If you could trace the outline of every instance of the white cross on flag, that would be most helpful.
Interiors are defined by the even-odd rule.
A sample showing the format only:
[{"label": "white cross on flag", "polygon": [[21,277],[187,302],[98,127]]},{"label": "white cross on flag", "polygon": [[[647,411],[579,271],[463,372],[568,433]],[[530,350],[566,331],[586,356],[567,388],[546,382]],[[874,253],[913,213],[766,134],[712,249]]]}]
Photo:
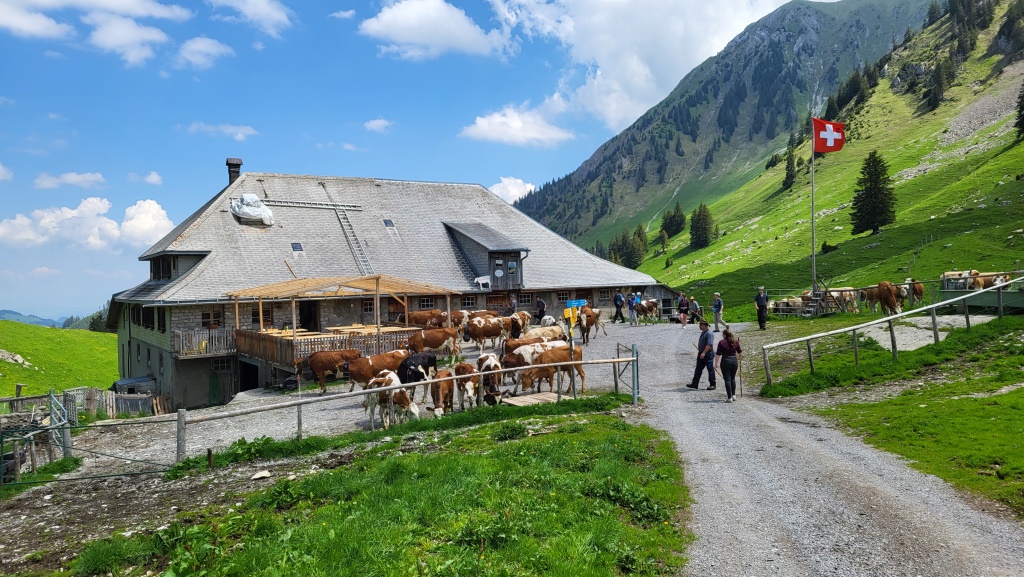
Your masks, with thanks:
[{"label": "white cross on flag", "polygon": [[841,150],[845,142],[845,124],[836,122],[827,121],[812,117],[813,151],[817,153],[835,152]]}]

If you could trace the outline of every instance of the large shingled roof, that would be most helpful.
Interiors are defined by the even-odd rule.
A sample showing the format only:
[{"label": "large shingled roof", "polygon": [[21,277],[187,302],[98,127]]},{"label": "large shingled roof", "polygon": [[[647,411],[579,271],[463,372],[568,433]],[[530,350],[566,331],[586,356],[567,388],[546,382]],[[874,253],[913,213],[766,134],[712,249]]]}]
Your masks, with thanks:
[{"label": "large shingled roof", "polygon": [[[179,278],[169,281],[149,281],[114,296],[119,301],[178,303],[223,300],[227,292],[296,278],[355,277],[371,274],[387,274],[463,292],[479,292],[474,280],[488,271],[474,271],[452,230],[456,230],[491,250],[529,250],[522,266],[525,291],[578,287],[650,286],[658,283],[648,275],[600,259],[559,236],[509,205],[484,187],[476,185],[261,173],[245,173],[139,257],[141,261],[172,254],[205,255],[199,264]],[[255,194],[273,211],[274,225],[242,223],[230,210],[230,202],[244,194]],[[346,230],[356,237],[366,260],[361,267]]]}]

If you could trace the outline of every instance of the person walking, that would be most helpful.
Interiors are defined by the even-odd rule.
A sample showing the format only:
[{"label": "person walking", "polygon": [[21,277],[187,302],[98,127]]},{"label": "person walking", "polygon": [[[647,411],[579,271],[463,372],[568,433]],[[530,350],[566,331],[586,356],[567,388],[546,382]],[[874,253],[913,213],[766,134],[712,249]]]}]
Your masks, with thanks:
[{"label": "person walking", "polygon": [[514,314],[517,312],[518,302],[516,296],[512,295],[510,298],[509,304],[510,310],[510,314]]},{"label": "person walking", "polygon": [[723,338],[718,342],[715,359],[715,370],[720,370],[724,382],[727,395],[726,402],[735,402],[736,382],[736,375],[742,356],[742,349],[739,340],[729,329],[723,331]]},{"label": "person walking", "polygon": [[613,300],[616,311],[612,321],[614,323],[618,318],[622,323],[626,322],[623,316],[622,312],[622,308],[625,303],[625,299],[620,289],[616,293]]},{"label": "person walking", "polygon": [[762,286],[758,286],[758,294],[756,295],[754,300],[757,312],[757,318],[760,330],[766,330],[766,324],[768,309],[768,298],[765,292],[765,288]]},{"label": "person walking", "polygon": [[714,299],[712,303],[712,310],[714,318],[714,332],[719,332],[719,327],[720,325],[726,329],[729,329],[728,324],[724,323],[722,316],[724,309],[724,305],[719,292],[714,292]]},{"label": "person walking", "polygon": [[680,291],[678,316],[680,324],[684,329],[687,324],[687,320],[689,313],[690,301],[687,297],[684,292]]},{"label": "person walking", "polygon": [[701,319],[699,325],[701,330],[701,334],[698,340],[697,347],[698,353],[694,375],[691,384],[686,385],[687,388],[698,389],[699,383],[703,370],[707,368],[709,385],[706,390],[716,390],[716,382],[714,369],[715,359],[714,351],[713,347],[714,343],[714,336],[709,327],[708,320]]},{"label": "person walking", "polygon": [[628,293],[627,298],[629,321],[631,326],[637,324],[637,319],[635,307],[635,301],[633,293]]},{"label": "person walking", "polygon": [[690,316],[689,320],[692,324],[699,320],[703,320],[701,313],[701,308],[697,299],[694,295],[689,301],[689,310]]},{"label": "person walking", "polygon": [[542,324],[543,319],[546,314],[546,304],[544,300],[538,297],[536,304],[537,311],[534,316],[538,319],[538,323]]}]

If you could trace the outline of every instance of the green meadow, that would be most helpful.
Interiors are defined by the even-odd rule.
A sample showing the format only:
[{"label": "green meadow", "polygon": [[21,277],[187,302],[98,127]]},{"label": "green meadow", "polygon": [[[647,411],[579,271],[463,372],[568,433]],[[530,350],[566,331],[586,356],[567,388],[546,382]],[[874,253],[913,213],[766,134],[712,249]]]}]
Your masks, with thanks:
[{"label": "green meadow", "polygon": [[26,324],[13,321],[0,321],[0,349],[21,355],[31,366],[0,362],[0,396],[11,396],[15,394],[16,384],[23,384],[22,396],[45,394],[51,389],[58,391],[83,386],[105,389],[118,379],[117,356],[117,338],[115,334],[68,329],[59,329]]}]

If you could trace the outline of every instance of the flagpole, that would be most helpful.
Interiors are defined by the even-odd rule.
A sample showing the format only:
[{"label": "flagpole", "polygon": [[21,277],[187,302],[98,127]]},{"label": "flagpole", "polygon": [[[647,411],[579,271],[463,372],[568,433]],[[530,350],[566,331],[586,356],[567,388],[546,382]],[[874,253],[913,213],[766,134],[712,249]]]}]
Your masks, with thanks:
[{"label": "flagpole", "polygon": [[817,294],[816,273],[816,253],[815,220],[815,203],[814,199],[815,191],[815,165],[814,161],[815,155],[814,146],[813,123],[812,124],[812,135],[811,142],[812,146],[811,165],[811,191],[810,196],[811,214],[810,218],[811,232],[811,259],[812,295]]}]

